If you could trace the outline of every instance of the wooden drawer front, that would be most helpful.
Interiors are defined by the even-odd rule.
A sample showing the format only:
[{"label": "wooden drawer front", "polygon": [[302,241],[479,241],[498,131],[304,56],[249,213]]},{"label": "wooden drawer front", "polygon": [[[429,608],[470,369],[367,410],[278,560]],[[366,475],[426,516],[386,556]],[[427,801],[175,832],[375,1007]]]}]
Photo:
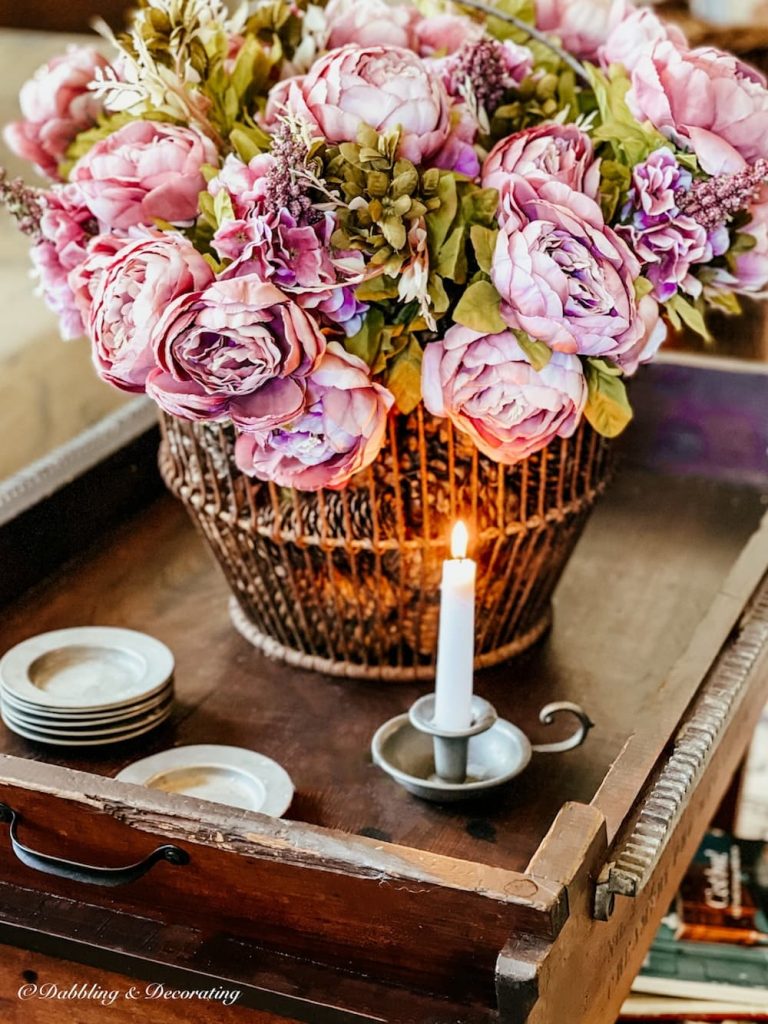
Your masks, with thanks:
[{"label": "wooden drawer front", "polygon": [[[0,799],[19,814],[19,841],[42,853],[90,865],[122,866],[142,860],[159,845],[173,842],[189,854],[189,863],[180,867],[161,861],[139,880],[113,889],[46,875],[19,862],[10,849],[7,825],[0,825],[0,880],[178,923],[202,921],[276,949],[325,961],[377,968],[378,976],[447,993],[459,986],[463,992],[492,1001],[495,958],[511,933],[521,929],[551,941],[565,921],[565,891],[511,872],[423,854],[357,837],[343,836],[217,807],[50,766],[4,758],[0,760]],[[11,778],[15,767],[22,777]]]}]

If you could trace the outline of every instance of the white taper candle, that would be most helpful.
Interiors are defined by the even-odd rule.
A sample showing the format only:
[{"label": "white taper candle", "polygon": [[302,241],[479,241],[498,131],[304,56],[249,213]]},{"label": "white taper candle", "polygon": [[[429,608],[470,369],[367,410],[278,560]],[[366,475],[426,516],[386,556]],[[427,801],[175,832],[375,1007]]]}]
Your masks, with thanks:
[{"label": "white taper candle", "polygon": [[460,520],[453,528],[451,542],[452,558],[443,563],[441,593],[434,722],[439,728],[458,732],[470,727],[472,719],[471,704],[473,692],[473,678],[476,562],[467,557],[468,537],[466,526]]}]

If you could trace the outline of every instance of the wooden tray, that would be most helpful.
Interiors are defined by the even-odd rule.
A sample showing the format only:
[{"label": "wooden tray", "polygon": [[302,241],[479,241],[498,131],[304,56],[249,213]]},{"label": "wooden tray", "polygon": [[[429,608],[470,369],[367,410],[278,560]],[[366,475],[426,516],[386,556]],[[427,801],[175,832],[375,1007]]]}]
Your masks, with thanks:
[{"label": "wooden tray", "polygon": [[[6,608],[0,624],[0,650],[43,630],[96,623],[145,629],[169,644],[176,654],[179,705],[171,723],[151,736],[110,750],[84,754],[37,746],[0,730],[0,798],[21,814],[20,837],[32,848],[84,863],[115,866],[140,860],[162,841],[178,844],[191,856],[188,866],[157,865],[144,878],[121,888],[103,889],[41,874],[16,861],[0,824],[0,940],[154,977],[160,969],[236,979],[250,1004],[295,1020],[423,1022],[611,1022],[695,846],[734,772],[768,692],[768,527],[759,525],[764,508],[767,378],[764,373],[708,369],[689,363],[660,365],[637,381],[638,425],[625,444],[625,464],[587,529],[557,594],[554,629],[547,640],[523,659],[479,677],[477,690],[539,742],[559,738],[536,723],[538,709],[551,700],[578,700],[597,723],[584,748],[564,755],[541,757],[499,797],[463,809],[434,807],[409,796],[370,763],[370,736],[382,721],[406,708],[424,688],[333,681],[268,662],[254,652],[229,624],[225,586],[179,506],[164,496],[97,541],[84,556]],[[285,821],[113,782],[112,775],[139,756],[174,745],[203,742],[248,746],[280,760],[294,778],[297,796]],[[746,453],[708,426],[713,407],[756,443]]]}]

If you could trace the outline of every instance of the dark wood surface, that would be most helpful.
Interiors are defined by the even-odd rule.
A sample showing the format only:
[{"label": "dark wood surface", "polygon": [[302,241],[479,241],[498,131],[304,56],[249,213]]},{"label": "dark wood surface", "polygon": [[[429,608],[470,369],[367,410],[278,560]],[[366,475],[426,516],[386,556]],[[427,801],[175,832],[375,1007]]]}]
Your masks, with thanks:
[{"label": "dark wood surface", "polygon": [[[219,1019],[222,1024],[378,1024],[499,1024],[495,1010],[473,1003],[466,991],[459,1002],[378,983],[373,979],[275,953],[231,935],[211,932],[202,921],[198,926],[166,925],[143,916],[138,916],[0,883],[0,944],[0,982],[0,1012],[20,1004],[13,998],[19,987],[19,969],[36,972],[39,983],[77,979],[111,987],[123,993],[136,983],[139,990],[152,983],[179,990],[219,987],[239,990],[240,996],[234,1011],[219,1010],[220,1017],[187,1004],[187,1019],[203,1024]],[[80,1004],[57,1017],[19,1017],[17,1024],[92,1024],[115,1020],[121,1024],[124,1018],[102,1008],[100,1016],[88,1016],[89,1006]],[[154,1024],[175,1024],[181,1017],[164,1015],[155,1005],[138,1000],[133,1007],[133,1017]],[[14,952],[8,947],[17,945],[32,952]],[[56,957],[74,961],[62,965]]]},{"label": "dark wood surface", "polygon": [[385,719],[405,709],[424,687],[338,682],[275,665],[256,654],[228,623],[225,586],[179,507],[165,497],[103,539],[83,562],[76,564],[8,609],[0,626],[0,650],[47,628],[96,623],[143,628],[167,642],[176,653],[179,704],[173,722],[148,738],[93,754],[37,746],[1,730],[0,751],[109,776],[137,757],[178,743],[224,742],[256,749],[282,762],[295,779],[297,796],[287,817],[488,865],[523,871],[565,801],[590,802],[631,733],[654,730],[652,699],[677,657],[682,653],[733,561],[758,522],[762,509],[759,494],[748,488],[695,479],[675,479],[646,472],[621,472],[592,520],[558,592],[554,631],[531,655],[478,679],[478,690],[539,741],[556,738],[536,722],[537,710],[550,700],[570,699],[582,702],[597,724],[584,748],[565,755],[536,757],[526,774],[493,801],[462,810],[430,806],[406,794],[371,764],[367,748],[373,731]]},{"label": "dark wood surface", "polygon": [[63,562],[82,556],[95,537],[122,522],[132,513],[143,508],[164,490],[155,463],[155,454],[159,440],[159,430],[151,429],[62,486],[17,517],[0,526],[0,606],[7,603],[24,591],[54,573]]}]

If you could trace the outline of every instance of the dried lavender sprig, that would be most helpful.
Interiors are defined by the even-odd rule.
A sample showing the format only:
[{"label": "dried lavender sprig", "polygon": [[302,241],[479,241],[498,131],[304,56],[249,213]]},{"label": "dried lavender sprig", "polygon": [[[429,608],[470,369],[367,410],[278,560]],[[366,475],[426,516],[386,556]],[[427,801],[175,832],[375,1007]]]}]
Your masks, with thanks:
[{"label": "dried lavender sprig", "polygon": [[8,211],[15,219],[20,231],[36,240],[41,237],[41,229],[40,224],[44,209],[44,202],[40,190],[27,186],[20,177],[9,182],[6,168],[0,167],[0,204],[5,205]]},{"label": "dried lavender sprig", "polygon": [[737,213],[748,208],[755,200],[762,185],[768,182],[768,160],[761,159],[752,166],[735,173],[716,176],[706,181],[696,181],[690,190],[678,190],[675,196],[676,203],[681,212],[691,217],[709,231],[714,230],[727,222]]},{"label": "dried lavender sprig", "polygon": [[319,218],[312,198],[309,193],[309,184],[306,176],[303,172],[306,168],[309,149],[307,143],[301,136],[298,126],[287,117],[282,119],[272,137],[271,153],[275,162],[266,175],[265,200],[267,207],[273,211],[287,210],[297,223],[309,224]]},{"label": "dried lavender sprig", "polygon": [[478,42],[468,42],[454,55],[448,59],[448,73],[460,80],[465,79],[469,84],[478,103],[491,117],[499,105],[508,85],[509,76],[504,65],[500,52],[501,46],[494,40],[484,39]]},{"label": "dried lavender sprig", "polygon": [[455,0],[456,4],[484,13],[514,26],[527,34],[530,38],[534,38],[559,56],[561,60],[571,68],[578,77],[588,84],[591,84],[585,69],[579,61],[560,47],[545,33],[515,16],[499,10],[491,4],[485,3],[480,0]]}]

